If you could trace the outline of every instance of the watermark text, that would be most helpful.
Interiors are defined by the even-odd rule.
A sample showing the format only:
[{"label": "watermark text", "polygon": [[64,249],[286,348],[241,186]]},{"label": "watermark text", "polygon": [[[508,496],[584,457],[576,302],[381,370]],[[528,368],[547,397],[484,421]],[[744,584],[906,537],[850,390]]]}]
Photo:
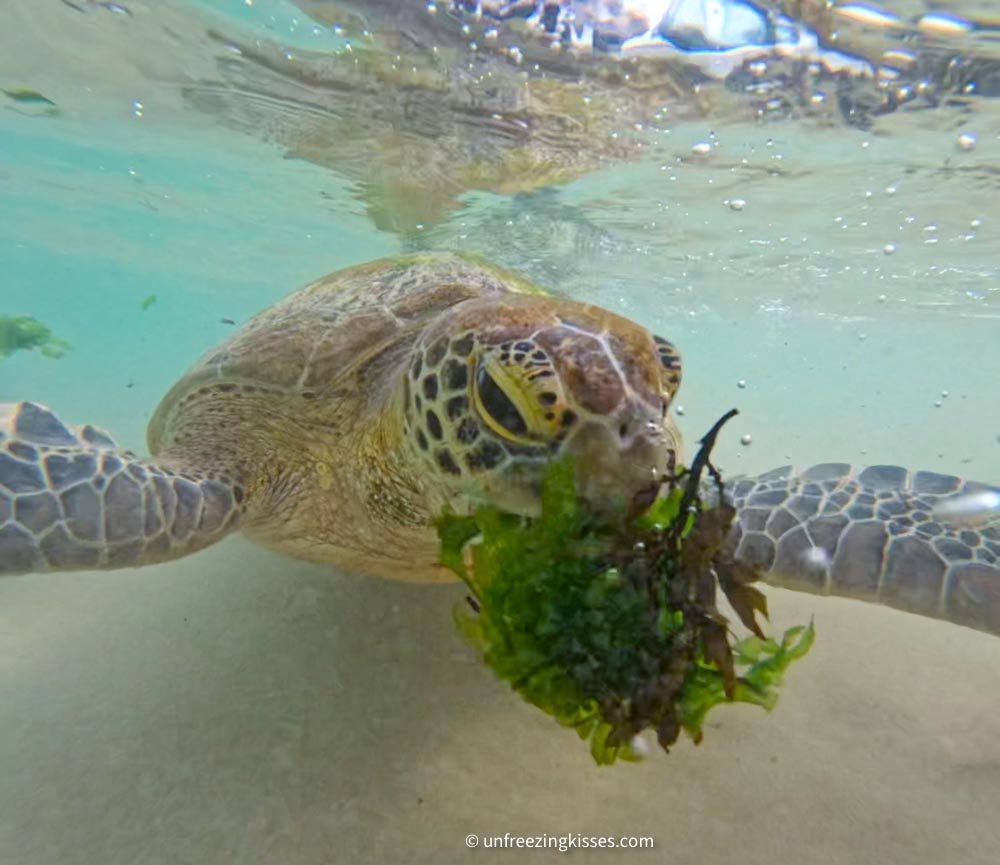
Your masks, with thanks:
[{"label": "watermark text", "polygon": [[577,849],[653,849],[655,840],[649,836],[591,836],[580,834],[551,835],[545,834],[533,836],[506,833],[502,835],[484,835],[470,834],[466,836],[466,847],[471,848],[503,849],[507,848],[518,849],[547,849],[566,852]]}]

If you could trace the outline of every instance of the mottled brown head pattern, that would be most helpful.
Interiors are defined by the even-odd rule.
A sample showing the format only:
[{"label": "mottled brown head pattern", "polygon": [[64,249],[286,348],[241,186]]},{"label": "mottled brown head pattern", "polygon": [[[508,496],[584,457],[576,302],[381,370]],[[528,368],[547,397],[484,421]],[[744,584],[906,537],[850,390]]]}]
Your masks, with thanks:
[{"label": "mottled brown head pattern", "polygon": [[438,505],[487,502],[510,511],[530,513],[537,509],[541,475],[547,458],[568,454],[577,461],[581,493],[596,505],[617,505],[666,466],[669,453],[678,449],[680,438],[666,412],[680,381],[680,359],[673,346],[633,323],[597,307],[545,296],[513,294],[498,298],[465,300],[429,324],[415,346],[404,384],[405,431],[417,458],[425,464],[428,487]]}]

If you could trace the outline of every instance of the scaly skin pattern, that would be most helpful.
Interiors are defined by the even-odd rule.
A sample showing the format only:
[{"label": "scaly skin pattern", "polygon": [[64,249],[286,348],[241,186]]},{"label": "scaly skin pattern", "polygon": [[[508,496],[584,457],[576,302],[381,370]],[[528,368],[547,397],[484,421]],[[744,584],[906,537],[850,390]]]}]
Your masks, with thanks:
[{"label": "scaly skin pattern", "polygon": [[[730,493],[738,514],[731,541],[737,559],[766,569],[771,584],[797,590],[877,602],[922,615],[945,619],[1000,635],[1000,488],[928,471],[910,472],[897,466],[873,466],[862,469],[831,462],[798,473],[787,465],[754,479],[737,480]],[[963,520],[963,502],[972,506]]]},{"label": "scaly skin pattern", "polygon": [[205,547],[228,533],[238,522],[242,490],[227,473],[208,470],[161,467],[141,460],[117,447],[106,433],[88,424],[71,430],[50,411],[36,403],[0,404],[0,575],[33,571],[118,568],[167,560]]},{"label": "scaly skin pattern", "polygon": [[[599,307],[545,294],[515,275],[469,257],[422,253],[350,268],[315,281],[254,318],[199,361],[166,396],[149,424],[150,458],[137,458],[92,426],[70,428],[46,408],[30,402],[5,404],[0,411],[0,575],[50,570],[115,568],[170,560],[196,551],[236,529],[276,551],[358,572],[416,581],[445,580],[431,520],[445,507],[462,513],[484,503],[527,515],[537,511],[541,479],[550,458],[567,456],[577,462],[580,494],[595,508],[618,509],[681,453],[681,439],[668,410],[680,383],[680,356],[671,342]],[[1000,489],[943,475],[882,466],[859,470],[840,464],[824,464],[800,473],[787,468],[730,484],[738,518],[730,540],[736,559],[762,568],[773,585],[879,602],[1000,634]]]}]

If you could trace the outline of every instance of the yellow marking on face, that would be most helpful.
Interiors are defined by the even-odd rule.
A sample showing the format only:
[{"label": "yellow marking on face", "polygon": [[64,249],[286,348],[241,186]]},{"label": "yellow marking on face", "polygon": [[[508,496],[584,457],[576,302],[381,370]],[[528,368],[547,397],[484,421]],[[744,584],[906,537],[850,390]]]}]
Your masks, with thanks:
[{"label": "yellow marking on face", "polygon": [[535,446],[552,438],[556,425],[545,418],[545,410],[539,403],[525,377],[519,375],[506,364],[502,363],[495,357],[488,355],[480,361],[484,371],[510,401],[519,414],[528,431],[527,435],[519,434],[507,428],[498,421],[483,403],[478,380],[478,375],[474,375],[473,398],[476,409],[482,419],[491,430],[499,436],[509,441],[529,446]]}]

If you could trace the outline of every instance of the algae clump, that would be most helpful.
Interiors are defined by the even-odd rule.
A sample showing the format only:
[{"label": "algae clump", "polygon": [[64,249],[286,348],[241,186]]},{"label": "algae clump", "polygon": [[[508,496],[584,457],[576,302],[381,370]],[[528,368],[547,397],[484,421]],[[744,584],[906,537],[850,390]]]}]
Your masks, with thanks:
[{"label": "algae clump", "polygon": [[[767,613],[764,595],[751,585],[758,573],[728,557],[724,542],[736,513],[725,499],[722,479],[707,458],[718,432],[730,413],[705,437],[690,470],[672,466],[666,477],[639,495],[618,525],[598,521],[577,499],[571,463],[550,463],[543,483],[541,516],[529,519],[484,507],[468,518],[445,514],[437,523],[443,563],[459,575],[470,589],[469,605],[456,608],[456,624],[491,669],[531,703],[578,732],[599,765],[638,757],[633,740],[642,730],[653,729],[664,751],[676,742],[682,730],[698,743],[707,713],[721,702],[746,702],[772,709],[785,669],[809,650],[814,637],[813,625],[790,628],[778,642],[765,636],[755,617]],[[727,620],[715,606],[718,587],[754,636],[731,643]],[[714,494],[705,496],[700,474],[707,469],[714,481]]]},{"label": "algae clump", "polygon": [[19,350],[29,350],[36,349],[47,358],[61,358],[71,348],[68,343],[55,337],[49,327],[30,316],[18,316],[0,315],[0,358],[7,357]]}]

